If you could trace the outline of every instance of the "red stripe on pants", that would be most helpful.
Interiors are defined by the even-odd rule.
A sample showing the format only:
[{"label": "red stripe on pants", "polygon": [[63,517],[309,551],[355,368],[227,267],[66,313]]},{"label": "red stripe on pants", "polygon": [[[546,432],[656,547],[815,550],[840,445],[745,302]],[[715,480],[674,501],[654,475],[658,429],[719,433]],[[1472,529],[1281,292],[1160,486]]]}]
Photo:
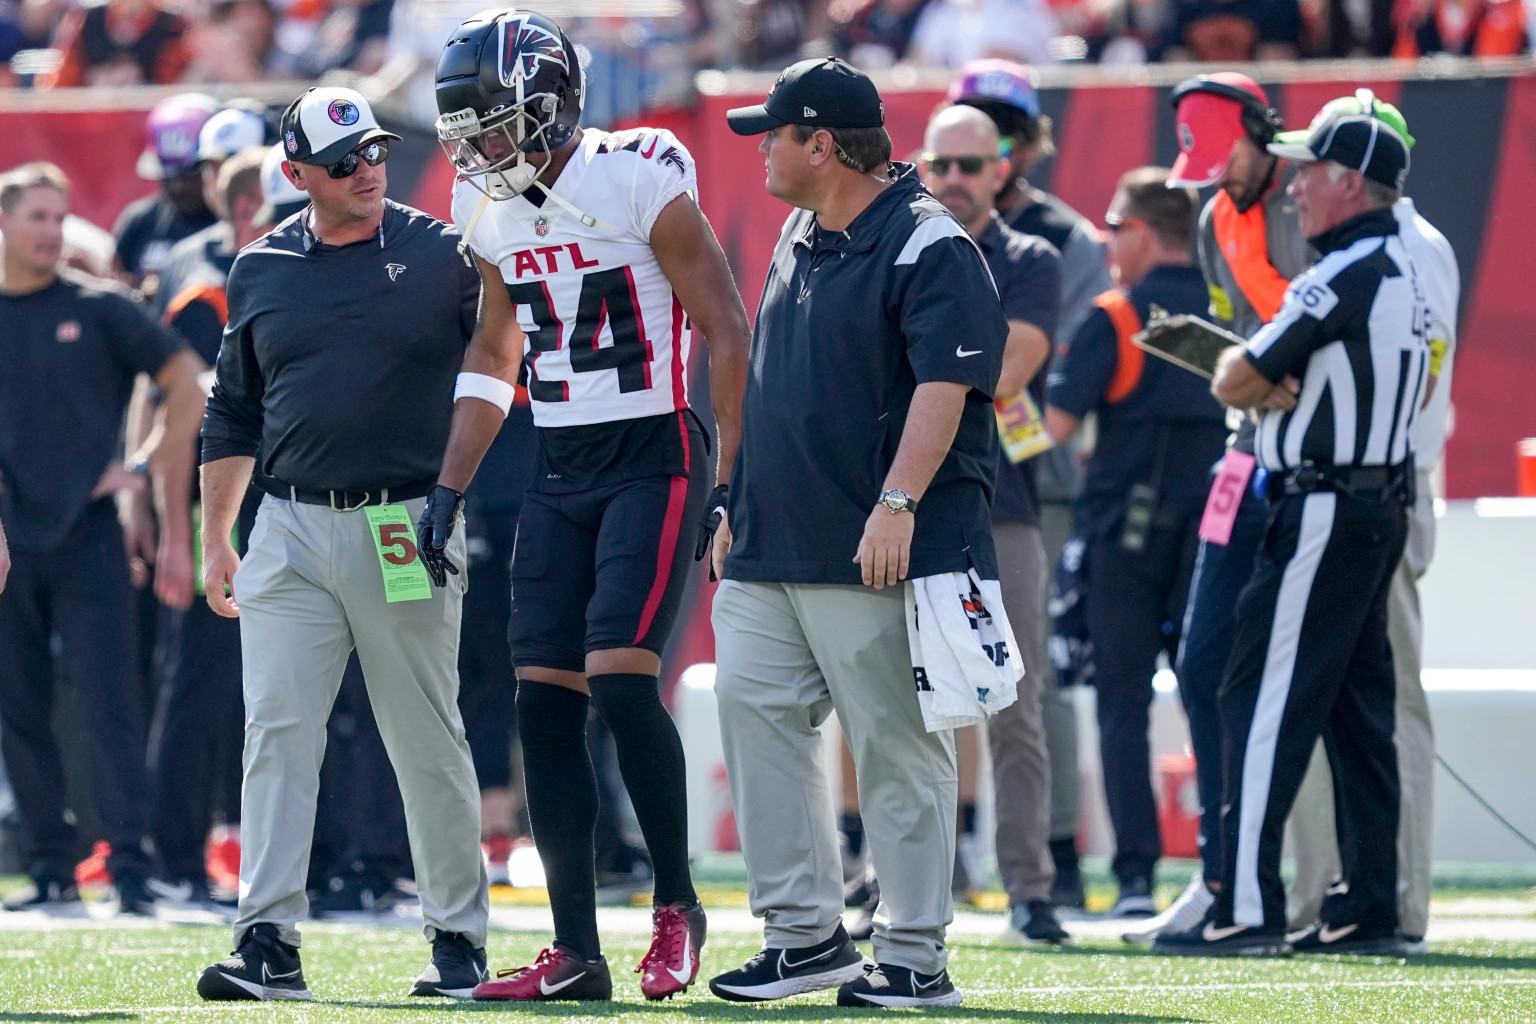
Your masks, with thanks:
[{"label": "red stripe on pants", "polygon": [[671,480],[668,503],[658,549],[656,574],[642,613],[634,643],[637,647],[647,634],[662,601],[670,581],[670,571],[681,531],[683,514],[689,483],[688,477],[674,476]]}]

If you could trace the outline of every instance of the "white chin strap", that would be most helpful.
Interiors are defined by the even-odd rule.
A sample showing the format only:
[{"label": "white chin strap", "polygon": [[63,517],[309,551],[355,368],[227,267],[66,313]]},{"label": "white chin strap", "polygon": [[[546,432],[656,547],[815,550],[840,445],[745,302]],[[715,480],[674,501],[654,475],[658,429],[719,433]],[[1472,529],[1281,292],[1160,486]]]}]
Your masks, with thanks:
[{"label": "white chin strap", "polygon": [[596,227],[610,234],[618,235],[619,229],[584,212],[536,179],[541,169],[528,162],[521,154],[518,161],[511,166],[500,171],[487,172],[487,190],[491,196],[499,200],[522,194],[535,187],[541,190],[547,198],[579,219],[587,227]]}]

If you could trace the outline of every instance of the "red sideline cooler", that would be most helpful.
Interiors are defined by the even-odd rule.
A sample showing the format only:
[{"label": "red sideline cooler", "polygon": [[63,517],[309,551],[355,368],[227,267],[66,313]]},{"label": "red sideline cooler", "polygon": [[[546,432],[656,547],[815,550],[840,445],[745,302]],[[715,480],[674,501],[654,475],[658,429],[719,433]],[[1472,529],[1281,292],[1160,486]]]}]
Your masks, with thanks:
[{"label": "red sideline cooler", "polygon": [[1518,479],[1517,494],[1522,497],[1536,497],[1536,438],[1528,438],[1517,442],[1517,469]]},{"label": "red sideline cooler", "polygon": [[1188,753],[1163,756],[1159,761],[1160,786],[1159,821],[1164,856],[1179,858],[1195,858],[1199,856],[1199,802],[1194,757]]}]

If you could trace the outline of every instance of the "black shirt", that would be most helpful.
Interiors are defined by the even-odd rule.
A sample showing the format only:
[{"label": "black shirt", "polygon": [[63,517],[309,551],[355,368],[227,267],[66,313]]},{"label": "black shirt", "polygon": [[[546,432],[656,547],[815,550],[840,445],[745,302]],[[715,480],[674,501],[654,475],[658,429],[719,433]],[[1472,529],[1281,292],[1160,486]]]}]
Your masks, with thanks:
[{"label": "black shirt", "polygon": [[[1131,487],[1139,482],[1151,485],[1158,494],[1159,508],[1178,516],[1202,505],[1208,493],[1210,467],[1223,451],[1226,432],[1224,408],[1211,396],[1206,379],[1165,361],[1122,346],[1107,312],[1096,306],[1068,345],[1059,347],[1048,380],[1048,403],[1078,418],[1097,412],[1097,443],[1087,466],[1083,493],[1077,505],[1076,519],[1089,532],[1113,525]],[[1155,268],[1127,293],[1143,325],[1148,321],[1153,303],[1173,315],[1184,313],[1204,315],[1209,298],[1202,272],[1194,266],[1164,266]],[[1121,363],[1141,364],[1140,372],[1128,381],[1116,375],[1126,372]],[[1111,383],[1133,384],[1127,393],[1114,401]]]},{"label": "black shirt", "polygon": [[[1040,238],[1009,229],[995,212],[989,227],[977,240],[996,284],[1006,319],[1027,322],[1040,329],[1049,341],[1057,331],[1062,297],[1060,255],[1053,245]],[[1003,450],[999,456],[999,467],[992,509],[993,522],[1019,522],[1038,526],[1039,510],[1035,459],[1014,464]],[[1046,367],[1044,363],[1025,387],[1038,408],[1044,411]]]},{"label": "black shirt", "polygon": [[955,440],[917,509],[909,578],[977,568],[983,576],[997,578],[988,509],[999,449],[991,398],[999,373],[1008,328],[980,252],[963,227],[920,185],[910,165],[898,164],[897,177],[842,233],[823,231],[809,210],[791,213],[777,244],[756,318],[743,413],[743,442],[731,481],[730,523],[735,539],[724,573],[731,580],[858,585],[861,569],[851,562],[896,453],[915,388],[926,381],[958,382],[971,387]]},{"label": "black shirt", "polygon": [[48,287],[25,295],[0,295],[0,515],[12,546],[19,550],[47,550],[62,543],[90,505],[90,494],[118,448],[124,415],[137,373],[155,375],[182,345],[114,284],[66,270]]},{"label": "black shirt", "polygon": [[228,280],[229,316],[203,426],[202,462],[263,453],[258,470],[283,484],[309,490],[375,490],[434,478],[440,470],[452,413],[454,382],[476,319],[480,279],[459,254],[457,229],[409,207],[387,202],[378,236],[339,248],[320,243],[307,231],[304,211],[239,252]]},{"label": "black shirt", "polygon": [[168,261],[172,249],[176,243],[218,222],[216,216],[205,209],[199,214],[190,217],[179,213],[163,192],[131,203],[123,210],[114,227],[113,234],[117,240],[117,255],[125,270],[136,278],[161,271]]},{"label": "black shirt", "polygon": [[[159,271],[159,283],[155,298],[156,308],[162,315],[184,290],[215,283],[222,289],[236,257],[228,224],[217,222],[177,242],[171,249]],[[218,353],[215,347],[213,354],[202,358],[211,363]]]}]

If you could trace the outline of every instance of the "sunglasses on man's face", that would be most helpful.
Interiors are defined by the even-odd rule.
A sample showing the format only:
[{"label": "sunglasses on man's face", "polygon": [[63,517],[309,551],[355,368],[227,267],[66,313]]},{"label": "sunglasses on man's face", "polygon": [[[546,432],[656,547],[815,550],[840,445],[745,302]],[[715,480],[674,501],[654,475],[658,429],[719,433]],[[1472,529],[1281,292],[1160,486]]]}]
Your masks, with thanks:
[{"label": "sunglasses on man's face", "polygon": [[941,176],[946,175],[952,166],[958,164],[960,171],[967,176],[975,176],[981,173],[987,165],[995,161],[997,157],[975,155],[959,156],[942,156],[924,153],[923,158],[924,165],[932,175]]},{"label": "sunglasses on man's face", "polygon": [[344,179],[356,173],[360,161],[364,161],[371,166],[376,166],[384,162],[388,155],[388,145],[386,141],[375,141],[348,153],[340,160],[325,167],[328,175],[331,179]]}]

